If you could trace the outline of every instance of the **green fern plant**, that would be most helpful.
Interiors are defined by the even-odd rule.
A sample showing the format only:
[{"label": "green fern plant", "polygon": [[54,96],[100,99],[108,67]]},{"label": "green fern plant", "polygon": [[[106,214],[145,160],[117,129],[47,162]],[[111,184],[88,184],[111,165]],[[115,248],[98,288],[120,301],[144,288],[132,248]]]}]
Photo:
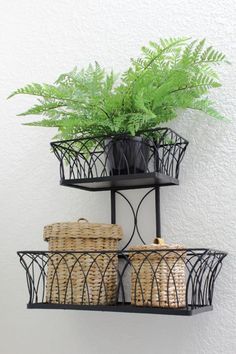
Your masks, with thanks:
[{"label": "green fern plant", "polygon": [[213,89],[221,86],[215,67],[223,62],[227,62],[224,54],[211,47],[206,47],[205,40],[192,40],[188,38],[171,38],[169,39],[161,39],[158,43],[150,42],[149,46],[141,48],[141,56],[136,59],[131,59],[131,65],[123,74],[117,75],[112,72],[107,72],[96,63],[81,70],[74,68],[71,72],[60,75],[53,85],[33,83],[14,91],[9,98],[19,94],[33,95],[37,97],[37,103],[19,116],[38,115],[43,116],[41,120],[29,123],[26,125],[58,128],[58,134],[53,138],[58,139],[69,139],[81,136],[121,133],[133,135],[138,135],[140,130],[150,129],[175,118],[180,110],[192,109],[202,111],[208,115],[218,119],[223,119],[222,115],[215,110],[213,101],[208,98],[209,92]]}]

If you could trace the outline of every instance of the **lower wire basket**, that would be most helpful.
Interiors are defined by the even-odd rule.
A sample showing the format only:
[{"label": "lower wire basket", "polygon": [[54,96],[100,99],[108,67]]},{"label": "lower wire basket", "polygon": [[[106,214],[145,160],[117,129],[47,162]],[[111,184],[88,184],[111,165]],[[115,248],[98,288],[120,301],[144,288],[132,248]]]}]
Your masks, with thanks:
[{"label": "lower wire basket", "polygon": [[212,310],[212,304],[215,281],[220,271],[226,252],[209,249],[164,249],[160,251],[155,250],[135,251],[103,251],[79,252],[65,251],[61,252],[45,251],[19,251],[20,262],[25,270],[29,297],[28,308],[53,308],[125,312],[155,313],[179,315],[191,315],[195,313]]}]

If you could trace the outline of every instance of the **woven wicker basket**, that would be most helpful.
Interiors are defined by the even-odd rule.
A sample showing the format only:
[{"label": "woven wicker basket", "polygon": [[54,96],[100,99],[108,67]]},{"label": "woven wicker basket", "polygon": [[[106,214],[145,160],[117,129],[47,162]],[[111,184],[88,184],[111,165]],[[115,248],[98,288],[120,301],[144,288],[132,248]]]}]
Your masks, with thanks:
[{"label": "woven wicker basket", "polygon": [[[46,301],[51,303],[76,304],[85,305],[114,304],[117,296],[117,278],[118,258],[116,253],[111,253],[107,252],[99,253],[101,251],[116,251],[118,248],[118,242],[122,237],[122,230],[120,226],[109,224],[93,224],[84,219],[79,219],[78,222],[56,223],[44,227],[44,240],[49,241],[49,251],[61,251],[58,253],[52,253],[48,261],[47,281],[46,292]],[[63,253],[63,251],[80,251],[80,253]]]},{"label": "woven wicker basket", "polygon": [[177,250],[184,247],[179,245],[153,244],[151,245],[144,245],[130,248],[130,252],[129,256],[132,267],[131,272],[131,304],[138,306],[165,307],[175,308],[186,306],[186,291],[185,268],[185,251],[179,251]]}]

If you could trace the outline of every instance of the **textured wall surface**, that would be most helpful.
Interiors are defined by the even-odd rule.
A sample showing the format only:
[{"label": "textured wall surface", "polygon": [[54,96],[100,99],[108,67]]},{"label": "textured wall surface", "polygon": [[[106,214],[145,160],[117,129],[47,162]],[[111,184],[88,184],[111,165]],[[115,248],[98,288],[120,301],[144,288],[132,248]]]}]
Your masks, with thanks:
[{"label": "textured wall surface", "polygon": [[[236,160],[235,86],[236,78],[235,61],[236,57],[235,22],[236,1],[230,0],[214,1],[196,0],[115,0],[67,0],[48,1],[44,0],[0,1],[0,112],[1,127],[0,138],[0,200],[1,204],[0,233],[0,354],[118,354],[122,353],[149,354],[155,353],[172,354],[236,354],[235,332],[236,328],[236,220]],[[190,246],[216,247],[229,252],[215,290],[215,307],[213,312],[190,318],[169,317],[150,315],[66,311],[26,310],[27,294],[24,274],[17,260],[16,251],[20,249],[46,249],[42,238],[42,226],[57,221],[72,220],[82,215],[94,221],[109,222],[109,195],[105,193],[89,193],[59,187],[58,163],[49,150],[49,141],[53,134],[51,129],[23,127],[16,115],[33,102],[31,97],[18,97],[10,101],[4,99],[14,89],[29,82],[52,82],[60,72],[69,70],[76,65],[83,66],[95,60],[118,71],[126,68],[129,58],[138,54],[140,46],[164,36],[182,36],[207,37],[209,43],[226,53],[233,65],[221,68],[223,88],[214,93],[219,109],[231,118],[231,122],[218,122],[199,114],[187,112],[172,123],[172,127],[189,140],[190,144],[182,166],[180,187],[170,187],[162,190],[162,221],[163,233],[168,241],[178,241]],[[152,237],[151,198],[143,212],[147,237]],[[128,221],[124,219],[124,226],[128,225]]]}]

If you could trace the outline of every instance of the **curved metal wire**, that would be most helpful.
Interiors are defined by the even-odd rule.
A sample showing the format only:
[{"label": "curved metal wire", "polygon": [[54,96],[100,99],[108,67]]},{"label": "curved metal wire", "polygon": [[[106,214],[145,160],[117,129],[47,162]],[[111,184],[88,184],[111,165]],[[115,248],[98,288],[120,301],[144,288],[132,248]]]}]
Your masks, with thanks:
[{"label": "curved metal wire", "polygon": [[129,175],[141,173],[146,174],[156,172],[178,179],[180,164],[184,156],[188,143],[187,141],[172,130],[168,128],[158,128],[140,132],[140,138],[131,139],[126,135],[101,136],[80,138],[71,140],[59,141],[51,143],[52,149],[60,163],[60,173],[61,183],[77,181],[81,179],[90,179],[106,177],[117,175]]},{"label": "curved metal wire", "polygon": [[123,198],[123,200],[125,200],[130,208],[133,218],[133,223],[134,221],[133,228],[131,234],[128,238],[128,240],[127,242],[122,249],[122,250],[127,249],[127,248],[131,243],[134,238],[135,234],[136,231],[138,236],[138,237],[142,244],[145,244],[145,242],[141,235],[139,228],[138,221],[138,216],[142,205],[147,196],[151,194],[155,189],[156,188],[153,188],[149,190],[144,194],[136,208],[135,210],[135,208],[130,201],[125,195],[125,194],[119,191],[116,191],[115,193]]},{"label": "curved metal wire", "polygon": [[[67,305],[102,305],[106,304],[115,305],[119,303],[126,304],[129,299],[134,306],[176,308],[174,309],[189,308],[193,309],[212,305],[215,281],[220,271],[226,253],[215,250],[205,249],[163,249],[159,250],[145,249],[146,250],[114,251],[100,251],[77,252],[71,251],[56,252],[23,251],[18,253],[22,265],[25,271],[30,305],[57,303]],[[118,264],[118,259],[121,255],[122,263]],[[96,273],[96,278],[91,274]]]}]

